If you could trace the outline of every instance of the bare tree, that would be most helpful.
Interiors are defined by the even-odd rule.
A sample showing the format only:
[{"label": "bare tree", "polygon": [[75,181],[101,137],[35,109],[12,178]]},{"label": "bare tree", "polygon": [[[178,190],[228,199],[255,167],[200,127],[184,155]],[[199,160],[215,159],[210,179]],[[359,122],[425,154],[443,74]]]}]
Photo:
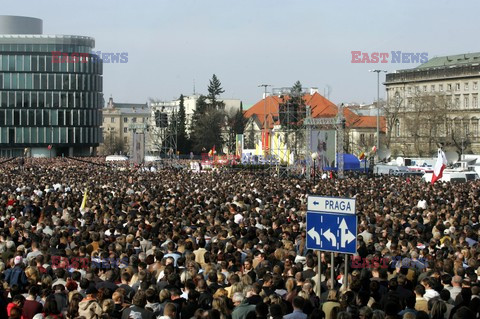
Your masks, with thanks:
[{"label": "bare tree", "polygon": [[446,96],[442,94],[427,94],[419,92],[415,92],[411,97],[407,99],[405,108],[400,112],[397,111],[397,119],[403,118],[406,133],[409,143],[404,143],[404,153],[409,153],[411,149],[407,144],[413,145],[413,151],[420,156],[433,155],[439,143],[445,144],[447,141],[446,127],[445,123],[448,111],[451,107],[451,100]]}]

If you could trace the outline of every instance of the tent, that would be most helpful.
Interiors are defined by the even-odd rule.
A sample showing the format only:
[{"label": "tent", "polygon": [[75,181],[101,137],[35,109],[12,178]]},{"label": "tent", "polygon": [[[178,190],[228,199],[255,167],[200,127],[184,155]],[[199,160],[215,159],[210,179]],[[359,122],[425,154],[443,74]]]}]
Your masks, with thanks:
[{"label": "tent", "polygon": [[[347,171],[359,171],[364,170],[364,167],[360,165],[360,161],[355,155],[351,154],[343,154],[344,162],[344,170]],[[335,167],[325,167],[324,170],[329,170],[334,171],[338,170],[334,162]],[[337,155],[337,160],[338,158],[338,153]]]}]

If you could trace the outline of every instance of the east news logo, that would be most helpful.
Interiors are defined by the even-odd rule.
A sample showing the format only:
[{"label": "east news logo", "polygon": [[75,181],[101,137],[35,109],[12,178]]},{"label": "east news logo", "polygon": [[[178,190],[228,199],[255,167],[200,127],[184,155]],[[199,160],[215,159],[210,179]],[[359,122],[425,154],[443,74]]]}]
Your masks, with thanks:
[{"label": "east news logo", "polygon": [[424,63],[428,62],[428,53],[426,52],[419,53],[396,51],[386,52],[373,52],[371,53],[359,51],[351,51],[352,58],[351,63],[409,63]]}]

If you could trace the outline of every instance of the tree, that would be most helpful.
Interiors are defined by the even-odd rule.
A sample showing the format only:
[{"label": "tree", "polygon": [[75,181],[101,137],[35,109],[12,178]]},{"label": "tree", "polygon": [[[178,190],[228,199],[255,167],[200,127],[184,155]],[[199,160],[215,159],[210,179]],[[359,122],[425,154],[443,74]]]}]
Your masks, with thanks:
[{"label": "tree", "polygon": [[225,120],[223,111],[217,109],[208,101],[206,96],[201,95],[197,101],[196,106],[191,125],[191,134],[192,150],[197,153],[201,153],[210,150],[215,144],[216,150],[221,150],[223,145],[222,134],[222,130]]},{"label": "tree", "polygon": [[182,154],[186,154],[191,151],[190,150],[190,141],[187,134],[186,129],[186,114],[185,112],[184,97],[182,93],[179,99],[179,111],[177,117],[178,121],[177,132],[177,148]]},{"label": "tree", "polygon": [[207,96],[209,100],[209,104],[213,107],[219,109],[219,108],[223,108],[224,104],[223,102],[219,102],[217,99],[218,96],[224,92],[223,88],[221,87],[221,83],[220,81],[214,73],[209,83],[208,90],[208,94]]},{"label": "tree", "polygon": [[383,145],[385,145],[388,150],[390,147],[393,135],[396,133],[397,126],[399,122],[399,118],[402,102],[403,104],[403,98],[401,98],[399,94],[396,94],[394,99],[391,103],[387,104],[384,100],[380,100],[378,108],[379,107],[384,115],[386,123],[386,132]]},{"label": "tree", "polygon": [[236,134],[243,134],[247,120],[244,116],[243,111],[243,105],[241,101],[240,107],[237,111],[231,112],[226,114],[227,130],[227,147],[230,153],[234,153],[236,149]]},{"label": "tree", "polygon": [[[393,110],[392,113],[397,112],[395,123],[391,120],[391,122],[399,126],[398,132],[396,126],[394,129],[396,135],[400,135],[397,139],[397,143],[401,145],[402,153],[408,155],[429,156],[434,155],[439,143],[446,146],[452,143],[452,135],[448,133],[447,124],[447,114],[451,108],[451,98],[442,94],[416,92],[408,97],[401,108],[398,103],[393,106],[399,108],[397,111]],[[400,127],[403,123],[403,134],[399,134]]]},{"label": "tree", "polygon": [[197,114],[194,122],[194,126],[192,132],[193,151],[197,153],[201,153],[206,150],[210,150],[214,145],[217,150],[221,150],[223,146],[222,132],[223,124],[225,119],[224,114],[222,111],[214,109],[208,109],[205,113],[201,114]]},{"label": "tree", "polygon": [[254,128],[253,117],[251,119],[252,122],[249,129],[247,134],[245,137],[245,148],[248,149],[254,149],[255,147],[255,132]]},{"label": "tree", "polygon": [[118,136],[117,137],[113,131],[110,131],[108,135],[104,137],[103,148],[103,152],[107,155],[111,155],[124,154],[125,152],[125,145],[123,141]]}]

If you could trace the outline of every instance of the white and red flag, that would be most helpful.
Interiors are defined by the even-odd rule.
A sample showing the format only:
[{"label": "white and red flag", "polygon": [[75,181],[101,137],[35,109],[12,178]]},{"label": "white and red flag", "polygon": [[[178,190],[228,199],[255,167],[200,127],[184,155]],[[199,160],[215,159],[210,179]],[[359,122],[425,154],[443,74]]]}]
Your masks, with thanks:
[{"label": "white and red flag", "polygon": [[438,155],[433,174],[431,182],[432,185],[439,179],[443,177],[443,172],[447,164],[447,160],[444,152],[440,149],[438,151]]}]

